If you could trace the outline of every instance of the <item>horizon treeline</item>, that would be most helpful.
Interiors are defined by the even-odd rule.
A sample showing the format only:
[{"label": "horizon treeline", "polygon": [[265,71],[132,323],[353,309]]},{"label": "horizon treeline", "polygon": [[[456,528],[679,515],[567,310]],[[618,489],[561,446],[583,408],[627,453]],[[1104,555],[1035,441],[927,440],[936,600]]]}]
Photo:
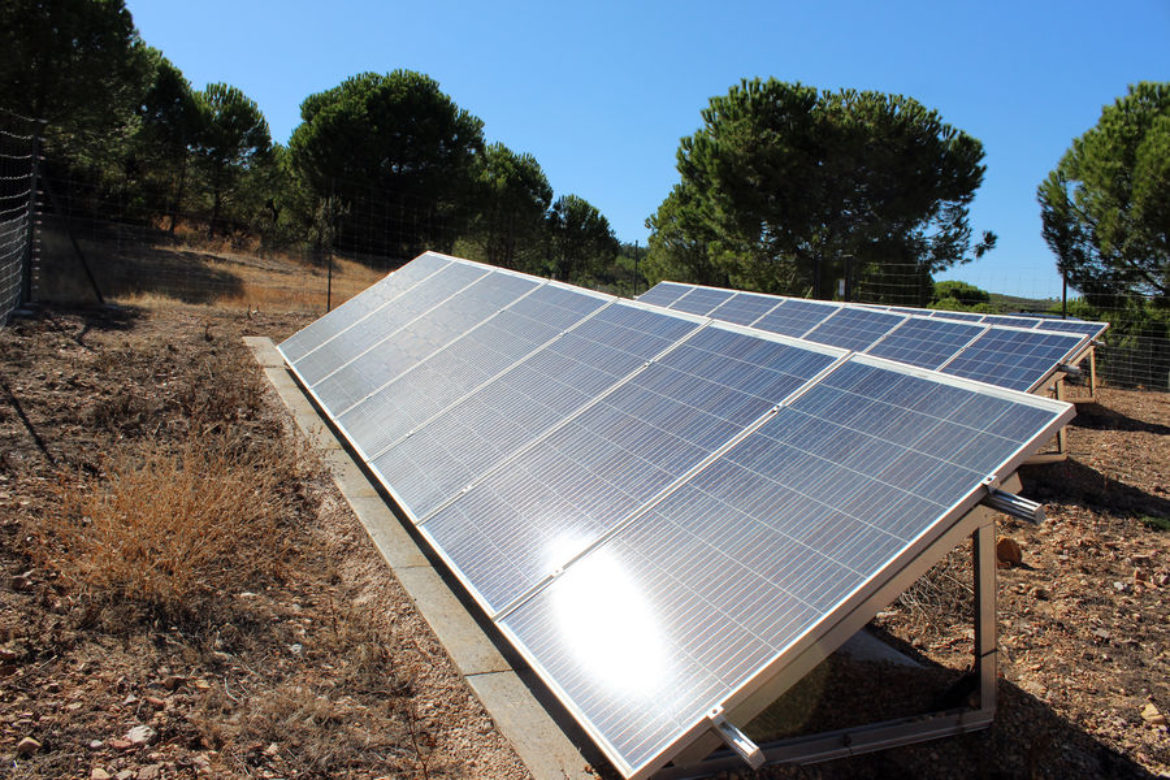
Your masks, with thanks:
[{"label": "horizon treeline", "polygon": [[320,259],[337,250],[382,266],[406,260],[428,249],[462,254],[497,265],[568,281],[612,285],[623,272],[622,248],[604,215],[584,198],[570,193],[557,196],[535,157],[485,140],[483,121],[462,109],[429,76],[408,70],[356,74],[333,88],[306,97],[300,105],[302,121],[285,146],[273,141],[264,115],[255,101],[231,84],[213,83],[196,90],[164,53],[143,41],[123,0],[9,0],[0,11],[0,109],[44,122],[43,170],[61,209],[90,218],[138,222],[168,232],[247,242],[266,250],[299,249]]}]

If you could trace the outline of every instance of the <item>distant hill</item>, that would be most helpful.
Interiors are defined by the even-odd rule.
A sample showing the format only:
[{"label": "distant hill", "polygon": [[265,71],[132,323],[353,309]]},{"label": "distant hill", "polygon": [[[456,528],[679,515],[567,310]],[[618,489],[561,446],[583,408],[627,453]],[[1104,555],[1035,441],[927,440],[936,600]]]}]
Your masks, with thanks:
[{"label": "distant hill", "polygon": [[1032,298],[1007,295],[991,292],[990,297],[990,305],[996,310],[1004,313],[1025,312],[1045,313],[1054,309],[1059,312],[1060,301],[1056,298]]}]

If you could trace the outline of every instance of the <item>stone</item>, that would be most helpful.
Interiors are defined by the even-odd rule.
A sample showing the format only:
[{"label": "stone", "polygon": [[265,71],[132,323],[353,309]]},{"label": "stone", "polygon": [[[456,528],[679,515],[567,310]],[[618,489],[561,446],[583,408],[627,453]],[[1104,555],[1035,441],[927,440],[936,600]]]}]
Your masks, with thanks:
[{"label": "stone", "polygon": [[186,677],[179,675],[169,675],[162,680],[162,686],[168,690],[174,691],[183,686],[186,682]]},{"label": "stone", "polygon": [[1009,537],[1003,537],[997,542],[996,549],[996,555],[999,562],[1007,566],[1016,566],[1022,564],[1022,550],[1018,542]]},{"label": "stone", "polygon": [[144,725],[132,727],[123,738],[133,745],[138,746],[149,744],[155,738],[155,731],[151,727]]},{"label": "stone", "polygon": [[127,739],[113,739],[109,741],[108,746],[114,750],[125,751],[135,747],[134,743]]},{"label": "stone", "polygon": [[115,776],[115,780],[135,780],[136,774],[134,770],[127,769],[121,771]]},{"label": "stone", "polygon": [[1167,725],[1167,718],[1158,709],[1153,703],[1147,703],[1141,712],[1142,720],[1153,726],[1163,726]]},{"label": "stone", "polygon": [[111,780],[111,775],[101,767],[92,769],[89,776],[90,780]]},{"label": "stone", "polygon": [[142,767],[137,771],[136,780],[158,780],[161,778],[162,768],[160,764],[152,764]]},{"label": "stone", "polygon": [[25,737],[19,741],[16,747],[17,754],[24,757],[30,756],[41,748],[41,743],[31,737]]}]

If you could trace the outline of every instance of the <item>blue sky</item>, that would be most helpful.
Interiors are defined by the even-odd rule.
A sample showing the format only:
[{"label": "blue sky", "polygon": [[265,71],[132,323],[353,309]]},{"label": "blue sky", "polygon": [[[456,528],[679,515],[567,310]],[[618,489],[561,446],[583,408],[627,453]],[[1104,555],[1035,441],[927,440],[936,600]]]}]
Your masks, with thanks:
[{"label": "blue sky", "polygon": [[217,80],[236,85],[260,105],[277,141],[285,142],[299,121],[299,103],[308,95],[334,86],[353,73],[407,68],[431,75],[458,104],[484,120],[486,139],[536,156],[557,194],[577,193],[601,209],[622,240],[646,242],[645,222],[676,182],[675,157],[679,139],[699,128],[701,109],[744,77],[773,77],[827,89],[869,89],[911,96],[984,143],[988,172],[972,209],[972,226],[999,234],[997,250],[946,275],[996,291],[1032,295],[1058,295],[1060,286],[1052,255],[1042,240],[1035,188],[1077,136],[1095,124],[1102,108],[1139,80],[1170,81],[1170,0],[931,2],[637,2],[558,3],[341,0],[306,2],[126,0],[143,39],[164,52],[198,89]]}]

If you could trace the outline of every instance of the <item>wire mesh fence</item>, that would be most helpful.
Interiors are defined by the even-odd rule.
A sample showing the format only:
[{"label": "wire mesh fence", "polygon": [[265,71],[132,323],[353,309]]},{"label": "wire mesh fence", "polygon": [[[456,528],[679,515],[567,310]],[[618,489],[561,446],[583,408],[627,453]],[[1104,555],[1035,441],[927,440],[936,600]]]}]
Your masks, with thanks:
[{"label": "wire mesh fence", "polygon": [[31,295],[31,276],[34,235],[35,200],[38,148],[41,123],[27,117],[0,109],[0,323],[6,322],[10,315]]},{"label": "wire mesh fence", "polygon": [[[108,300],[129,302],[153,298],[272,311],[325,312],[424,250],[433,249],[542,275],[559,274],[563,280],[631,297],[649,286],[628,251],[609,264],[572,266],[562,263],[553,240],[530,216],[494,212],[487,223],[476,203],[429,203],[403,196],[387,197],[338,184],[348,196],[297,202],[260,197],[224,205],[213,222],[209,198],[190,182],[182,198],[165,191],[152,198],[131,181],[40,173],[40,259],[34,281],[36,298],[76,302]],[[976,284],[988,290],[1012,290],[1014,295],[993,295],[986,307],[1001,313],[1036,313],[1107,321],[1112,324],[1097,352],[1097,375],[1107,383],[1170,390],[1170,310],[1151,299],[1131,295],[1089,305],[1077,297],[1063,298],[1059,278],[1047,273],[1030,284],[1017,275],[1001,281],[981,279],[973,265]],[[845,267],[839,288],[821,291],[821,297],[906,306],[926,306],[933,290],[932,277],[916,264],[884,263],[866,268]],[[10,173],[12,235],[0,228],[3,256],[26,257],[30,173]],[[29,152],[16,149],[9,164],[17,167]]]},{"label": "wire mesh fence", "polygon": [[[1108,322],[1110,326],[1096,352],[1098,376],[1106,382],[1119,386],[1170,389],[1170,303],[1134,293],[1109,296],[1096,295],[1091,303],[1063,286],[1057,273],[1014,272],[1011,277],[995,278],[973,267],[971,279],[974,286],[993,293],[985,303],[971,305],[978,310],[1009,314],[1015,313],[1074,318]],[[857,302],[921,307],[929,304],[932,285],[923,283],[924,274],[914,265],[887,264],[868,275],[862,271],[839,291],[841,296]],[[1011,290],[1011,294],[999,294],[996,290]]]}]

